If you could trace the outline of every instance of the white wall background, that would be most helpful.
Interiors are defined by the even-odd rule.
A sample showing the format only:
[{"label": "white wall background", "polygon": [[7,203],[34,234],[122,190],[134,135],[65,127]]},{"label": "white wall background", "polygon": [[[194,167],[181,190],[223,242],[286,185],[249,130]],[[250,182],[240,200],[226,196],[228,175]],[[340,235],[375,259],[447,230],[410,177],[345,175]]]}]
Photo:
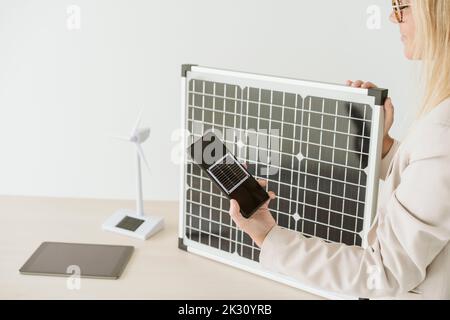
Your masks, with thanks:
[{"label": "white wall background", "polygon": [[[141,107],[146,106],[143,123],[152,127],[152,137],[144,146],[152,167],[152,173],[143,175],[145,199],[173,200],[178,196],[178,167],[170,161],[171,150],[175,145],[170,135],[180,124],[179,99],[180,64],[186,63],[330,82],[343,82],[347,79],[365,79],[389,88],[396,107],[396,122],[392,132],[399,137],[405,132],[417,103],[417,80],[415,66],[403,58],[398,28],[389,22],[390,0],[321,0],[120,0],[0,0],[0,194],[109,198],[134,198],[134,155],[131,146],[107,138],[108,134],[128,134]],[[81,29],[71,31],[66,27],[68,6],[73,4],[81,7]],[[371,4],[381,8],[381,29],[369,30],[365,24],[369,16],[366,11]]]}]

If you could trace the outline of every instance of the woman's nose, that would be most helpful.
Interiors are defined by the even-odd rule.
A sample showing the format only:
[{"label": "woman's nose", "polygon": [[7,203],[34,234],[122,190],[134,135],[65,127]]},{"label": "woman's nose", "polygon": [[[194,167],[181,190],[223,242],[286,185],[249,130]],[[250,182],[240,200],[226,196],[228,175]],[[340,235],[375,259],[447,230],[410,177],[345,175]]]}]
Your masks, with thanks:
[{"label": "woman's nose", "polygon": [[396,19],[395,13],[396,12],[392,11],[389,17],[389,19],[392,23],[397,24],[398,24],[397,17]]}]

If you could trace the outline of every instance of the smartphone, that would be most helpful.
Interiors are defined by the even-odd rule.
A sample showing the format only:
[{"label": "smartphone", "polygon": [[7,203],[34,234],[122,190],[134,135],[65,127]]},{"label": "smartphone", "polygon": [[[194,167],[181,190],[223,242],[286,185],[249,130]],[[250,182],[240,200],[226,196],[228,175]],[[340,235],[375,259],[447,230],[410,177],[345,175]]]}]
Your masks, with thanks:
[{"label": "smartphone", "polygon": [[236,158],[226,147],[220,139],[212,132],[208,132],[188,147],[188,153],[193,161],[203,169],[213,182],[226,194],[229,199],[234,199],[239,203],[242,216],[248,218],[262,205],[269,199],[269,195],[260,185],[256,180]]}]

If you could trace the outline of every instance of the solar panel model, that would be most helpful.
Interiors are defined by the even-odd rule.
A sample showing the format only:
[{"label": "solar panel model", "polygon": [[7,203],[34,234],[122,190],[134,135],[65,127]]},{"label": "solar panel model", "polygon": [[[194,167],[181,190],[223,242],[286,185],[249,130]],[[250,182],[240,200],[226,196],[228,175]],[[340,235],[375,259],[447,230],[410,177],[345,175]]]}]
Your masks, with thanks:
[{"label": "solar panel model", "polygon": [[[267,190],[275,192],[277,198],[270,202],[269,209],[279,225],[300,233],[307,237],[318,237],[325,241],[365,247],[368,243],[366,237],[376,211],[383,130],[383,105],[388,93],[386,89],[375,88],[371,89],[355,88],[341,85],[263,75],[190,65],[182,65],[181,98],[182,126],[186,133],[185,150],[206,136],[219,138],[215,142],[224,143],[223,152],[207,166],[199,167],[202,160],[185,154],[181,166],[179,222],[179,247],[183,249],[325,297],[340,298],[344,296],[307,286],[291,278],[264,270],[258,262],[260,250],[248,235],[238,229],[229,216],[229,197],[251,177],[267,180]],[[245,161],[247,169],[241,166]]]}]

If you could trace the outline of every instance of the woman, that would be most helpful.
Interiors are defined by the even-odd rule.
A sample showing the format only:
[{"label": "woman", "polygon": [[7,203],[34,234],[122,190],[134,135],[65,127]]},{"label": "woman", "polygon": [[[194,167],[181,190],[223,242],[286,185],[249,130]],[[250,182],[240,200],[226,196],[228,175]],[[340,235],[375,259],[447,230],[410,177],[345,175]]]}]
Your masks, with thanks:
[{"label": "woman", "polygon": [[[394,0],[391,20],[399,26],[406,58],[423,60],[426,87],[422,109],[417,121],[401,144],[390,137],[388,133],[393,121],[393,107],[389,98],[385,105],[385,134],[380,178],[385,180],[384,189],[380,196],[376,219],[368,233],[368,248],[326,242],[317,238],[307,238],[295,232],[278,226],[269,211],[267,203],[248,220],[241,216],[238,203],[232,199],[230,206],[230,214],[239,228],[248,233],[261,249],[260,262],[265,268],[297,279],[302,283],[333,292],[364,298],[426,298],[450,299],[450,74],[450,0]],[[367,88],[375,86],[368,82],[348,81],[348,85]],[[269,192],[271,199],[275,197],[274,192]],[[260,181],[261,185],[266,186],[265,181]]]}]

